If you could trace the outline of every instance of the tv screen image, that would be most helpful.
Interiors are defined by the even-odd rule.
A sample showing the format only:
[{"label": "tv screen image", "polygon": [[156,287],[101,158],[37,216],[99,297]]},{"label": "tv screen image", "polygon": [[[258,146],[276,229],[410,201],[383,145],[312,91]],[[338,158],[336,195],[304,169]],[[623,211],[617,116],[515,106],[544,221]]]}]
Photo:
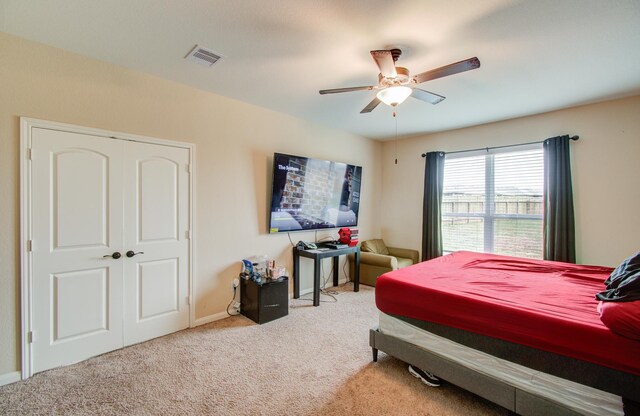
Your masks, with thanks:
[{"label": "tv screen image", "polygon": [[362,172],[362,167],[343,163],[284,154],[275,153],[273,164],[273,180],[269,227],[271,233],[357,226]]}]

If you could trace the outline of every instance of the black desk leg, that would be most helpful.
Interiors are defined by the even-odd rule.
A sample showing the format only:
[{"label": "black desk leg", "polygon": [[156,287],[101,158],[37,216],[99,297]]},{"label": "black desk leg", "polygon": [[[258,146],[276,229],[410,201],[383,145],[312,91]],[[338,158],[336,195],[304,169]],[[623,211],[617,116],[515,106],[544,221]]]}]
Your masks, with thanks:
[{"label": "black desk leg", "polygon": [[339,280],[339,256],[335,256],[334,258],[333,256],[333,286],[338,286]]},{"label": "black desk leg", "polygon": [[297,300],[300,296],[300,291],[299,274],[300,270],[299,265],[299,254],[297,248],[293,247],[293,292],[294,290],[293,297]]},{"label": "black desk leg", "polygon": [[359,279],[360,269],[359,265],[360,261],[360,252],[358,249],[354,254],[354,292],[358,292],[359,290]]},{"label": "black desk leg", "polygon": [[314,259],[314,280],[313,303],[314,306],[319,306],[320,302],[320,268],[322,260]]}]

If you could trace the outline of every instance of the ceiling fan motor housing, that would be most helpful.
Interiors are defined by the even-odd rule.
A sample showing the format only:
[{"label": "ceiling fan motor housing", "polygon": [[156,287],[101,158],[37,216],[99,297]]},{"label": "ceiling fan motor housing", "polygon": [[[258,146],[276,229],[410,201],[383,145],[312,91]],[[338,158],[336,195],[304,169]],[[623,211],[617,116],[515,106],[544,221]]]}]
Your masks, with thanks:
[{"label": "ceiling fan motor housing", "polygon": [[397,62],[402,53],[401,49],[395,48],[394,49],[390,49],[391,54],[394,62]]}]

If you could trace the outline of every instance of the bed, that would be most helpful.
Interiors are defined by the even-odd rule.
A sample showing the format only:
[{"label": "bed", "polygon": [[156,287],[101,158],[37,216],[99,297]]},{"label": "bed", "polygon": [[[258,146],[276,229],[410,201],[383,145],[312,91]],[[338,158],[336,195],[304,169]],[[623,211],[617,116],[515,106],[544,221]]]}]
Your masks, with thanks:
[{"label": "bed", "polygon": [[370,331],[370,344],[375,362],[379,351],[425,369],[450,382],[522,415],[622,414],[623,403],[625,415],[636,414],[640,395],[640,341],[615,334],[600,321],[594,295],[604,289],[603,283],[614,269],[606,267],[577,265],[461,251],[385,274],[378,278],[376,286],[376,304],[380,312],[380,326]]}]

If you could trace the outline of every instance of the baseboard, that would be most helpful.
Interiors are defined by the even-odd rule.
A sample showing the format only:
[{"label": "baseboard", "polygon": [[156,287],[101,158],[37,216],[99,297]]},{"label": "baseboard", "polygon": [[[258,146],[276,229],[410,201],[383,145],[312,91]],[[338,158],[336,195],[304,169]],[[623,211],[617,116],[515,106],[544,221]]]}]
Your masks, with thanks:
[{"label": "baseboard", "polygon": [[14,372],[13,372],[0,375],[0,386],[3,386],[9,384],[14,383],[21,380],[21,373],[18,371]]},{"label": "baseboard", "polygon": [[199,326],[213,322],[219,320],[229,317],[229,316],[226,311],[215,314],[210,315],[196,319],[192,326],[190,327],[194,327]]}]

